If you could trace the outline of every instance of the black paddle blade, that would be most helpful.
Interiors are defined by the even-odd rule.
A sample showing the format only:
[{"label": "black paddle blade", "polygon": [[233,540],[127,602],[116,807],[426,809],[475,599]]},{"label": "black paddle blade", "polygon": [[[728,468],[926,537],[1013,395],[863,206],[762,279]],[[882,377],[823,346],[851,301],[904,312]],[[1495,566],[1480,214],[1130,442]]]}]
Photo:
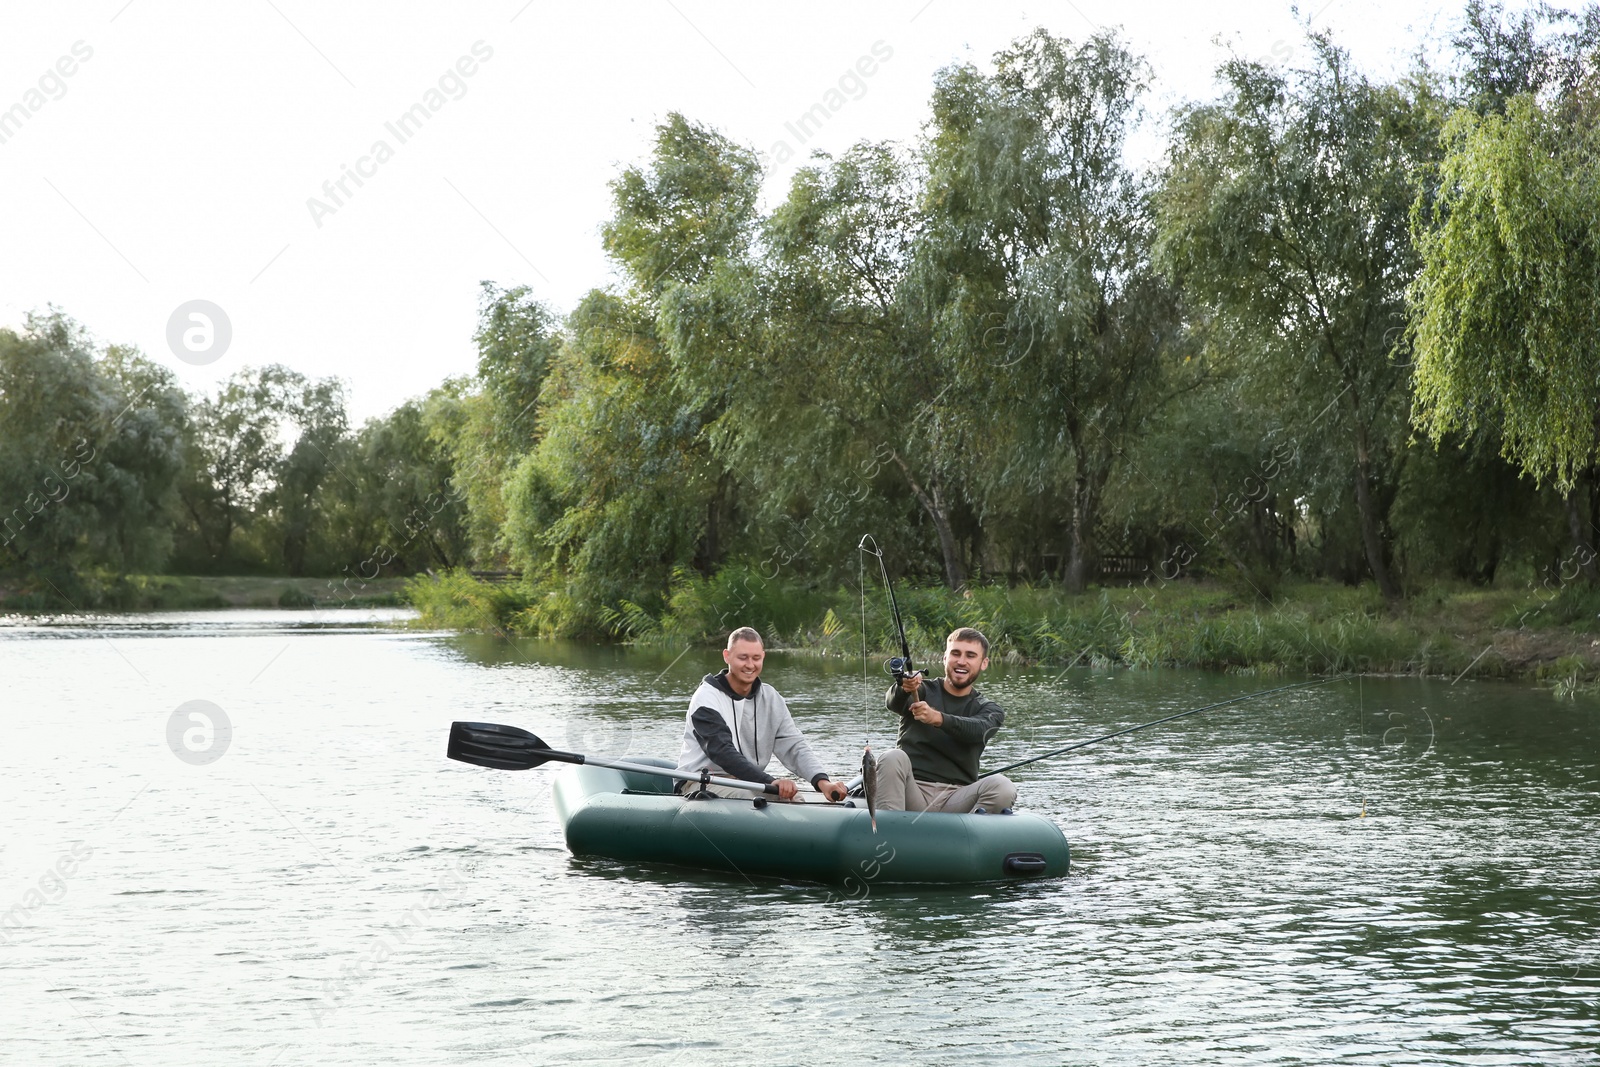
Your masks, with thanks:
[{"label": "black paddle blade", "polygon": [[447,751],[448,758],[488,768],[520,770],[536,767],[551,759],[556,759],[570,754],[553,752],[540,738],[528,731],[508,725],[456,721],[452,725]]}]

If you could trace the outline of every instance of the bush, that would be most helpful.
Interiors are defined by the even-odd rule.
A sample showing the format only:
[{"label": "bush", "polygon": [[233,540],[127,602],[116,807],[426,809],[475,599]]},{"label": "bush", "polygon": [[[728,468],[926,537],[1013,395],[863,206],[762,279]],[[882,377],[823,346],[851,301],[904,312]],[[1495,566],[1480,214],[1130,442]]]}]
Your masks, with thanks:
[{"label": "bush", "polygon": [[420,624],[432,627],[501,633],[513,628],[513,620],[529,608],[527,592],[520,585],[490,583],[474,578],[465,571],[455,570],[436,576],[419,576],[408,581],[405,590],[406,599],[418,610]]},{"label": "bush", "polygon": [[781,643],[785,638],[798,642],[813,628],[821,628],[830,608],[830,602],[837,599],[796,581],[764,577],[757,569],[730,564],[709,578],[683,568],[674,573],[666,610],[656,630],[664,637],[721,643],[729,631],[740,626],[751,626],[760,631],[769,645]]}]

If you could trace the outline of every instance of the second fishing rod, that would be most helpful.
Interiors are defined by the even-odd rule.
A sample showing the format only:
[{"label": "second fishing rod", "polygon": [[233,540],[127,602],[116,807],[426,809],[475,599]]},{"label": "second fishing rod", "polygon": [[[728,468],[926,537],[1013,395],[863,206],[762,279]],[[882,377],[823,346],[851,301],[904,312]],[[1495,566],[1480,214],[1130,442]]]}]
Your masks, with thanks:
[{"label": "second fishing rod", "polygon": [[[979,774],[980,779],[996,775],[1185,717],[1287,691],[1319,686],[1346,676],[1335,675],[1256,691],[1167,715],[1008,764]],[[887,666],[898,686],[907,677],[919,674],[914,668],[903,618],[900,612],[882,552],[872,535],[864,535],[857,550],[877,557],[895,624],[901,655],[890,659]],[[861,785],[863,779],[859,776],[847,785],[852,791]]]}]

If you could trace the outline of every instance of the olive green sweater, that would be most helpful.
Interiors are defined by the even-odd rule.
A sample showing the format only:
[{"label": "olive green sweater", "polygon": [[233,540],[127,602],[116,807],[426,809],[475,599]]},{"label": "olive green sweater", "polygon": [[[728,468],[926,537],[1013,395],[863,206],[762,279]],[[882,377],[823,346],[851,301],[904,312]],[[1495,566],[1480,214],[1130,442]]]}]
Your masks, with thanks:
[{"label": "olive green sweater", "polygon": [[908,710],[914,698],[896,685],[889,689],[886,698],[887,708],[901,716],[897,746],[908,754],[915,779],[934,783],[966,785],[977,780],[980,758],[986,743],[1002,725],[1005,714],[1001,707],[974,689],[959,698],[945,692],[942,679],[924,680],[918,695],[944,717],[940,727],[919,723]]}]

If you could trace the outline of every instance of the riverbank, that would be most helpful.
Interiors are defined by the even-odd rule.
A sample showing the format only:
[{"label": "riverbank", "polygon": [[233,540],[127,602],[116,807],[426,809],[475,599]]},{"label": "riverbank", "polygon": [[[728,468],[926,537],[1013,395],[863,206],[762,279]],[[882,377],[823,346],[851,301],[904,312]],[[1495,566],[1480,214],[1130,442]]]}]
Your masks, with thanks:
[{"label": "riverbank", "polygon": [[293,578],[277,576],[166,576],[129,575],[112,577],[78,576],[66,590],[46,582],[29,583],[0,581],[0,612],[60,611],[64,609],[103,611],[134,611],[239,608],[275,608],[376,607],[403,605],[406,579],[394,578],[348,583],[348,588],[327,578]]},{"label": "riverbank", "polygon": [[[993,655],[1009,662],[1069,666],[1188,667],[1260,674],[1357,672],[1369,674],[1537,680],[1568,694],[1600,681],[1600,591],[1569,585],[1556,589],[1435,587],[1390,608],[1372,586],[1352,587],[1315,582],[1287,583],[1270,604],[1223,584],[1181,580],[1068,594],[1055,587],[980,587],[958,594],[940,587],[905,588],[898,591],[914,654],[920,663],[936,659],[948,631],[963,624],[981,627],[994,643]],[[849,657],[861,655],[863,607],[858,589],[818,590],[747,573],[681,581],[664,608],[654,613],[632,604],[601,615],[608,638],[637,644],[713,643],[732,626],[750,624],[764,631],[770,647],[808,655]],[[406,592],[425,626],[552,635],[550,597],[521,584],[492,584],[454,574],[412,580]],[[893,628],[881,590],[872,589],[865,606],[867,643],[875,654],[893,654]]]},{"label": "riverbank", "polygon": [[[1571,584],[1556,589],[1435,587],[1390,609],[1374,589],[1312,582],[1286,584],[1270,604],[1221,583],[1183,580],[1068,594],[1054,587],[978,587],[957,595],[939,585],[898,590],[917,662],[936,662],[945,634],[960,624],[978,626],[994,641],[993,655],[1007,662],[1067,666],[1185,667],[1267,675],[1343,673],[1515,679],[1544,682],[1563,695],[1600,686],[1600,592]],[[130,576],[81,581],[70,607],[98,611],[416,606],[423,627],[587,638],[641,645],[716,644],[733,625],[753,624],[767,636],[769,646],[800,655],[849,658],[861,655],[863,607],[858,589],[824,590],[729,568],[712,579],[684,578],[657,612],[630,604],[594,615],[552,607],[560,598],[520,582],[487,582],[462,573],[331,585],[328,579],[263,576]],[[881,590],[873,589],[864,608],[870,654],[894,655],[894,630]],[[0,611],[60,611],[62,597],[0,584]]]}]

